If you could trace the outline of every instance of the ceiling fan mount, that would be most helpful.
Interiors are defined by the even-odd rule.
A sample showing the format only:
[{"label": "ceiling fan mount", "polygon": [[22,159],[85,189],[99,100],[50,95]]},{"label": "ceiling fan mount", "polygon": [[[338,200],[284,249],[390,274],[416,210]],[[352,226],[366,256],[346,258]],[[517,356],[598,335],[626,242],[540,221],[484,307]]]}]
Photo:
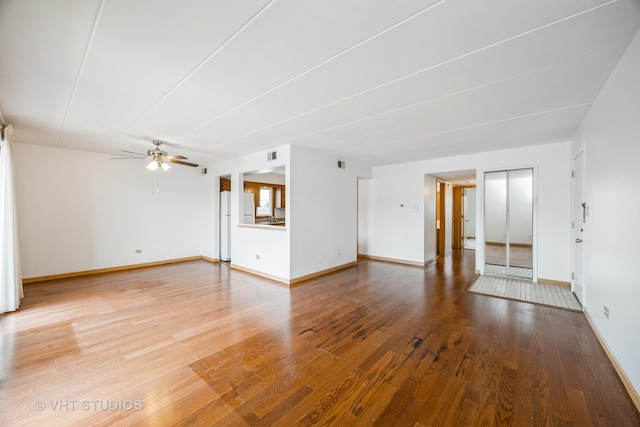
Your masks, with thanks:
[{"label": "ceiling fan mount", "polygon": [[163,144],[163,141],[157,140],[153,140],[152,143],[156,146],[154,147],[156,148],[147,150],[147,155],[150,156],[166,156],[169,154],[165,151],[161,151],[159,147]]},{"label": "ceiling fan mount", "polygon": [[125,153],[137,155],[143,157],[134,157],[116,158],[119,159],[146,159],[152,161],[146,166],[149,170],[154,171],[160,168],[166,171],[170,168],[169,163],[178,164],[193,167],[198,167],[198,164],[196,164],[184,161],[187,157],[180,155],[170,155],[165,151],[161,150],[160,147],[164,142],[160,140],[153,140],[152,143],[154,144],[155,148],[147,150],[146,154],[138,153],[125,150],[119,150]]}]

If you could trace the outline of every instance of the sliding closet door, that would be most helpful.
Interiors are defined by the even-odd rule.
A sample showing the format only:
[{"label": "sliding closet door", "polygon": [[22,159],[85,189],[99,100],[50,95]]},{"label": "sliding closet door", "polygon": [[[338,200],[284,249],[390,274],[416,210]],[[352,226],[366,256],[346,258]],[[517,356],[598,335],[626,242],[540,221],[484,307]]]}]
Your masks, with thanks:
[{"label": "sliding closet door", "polygon": [[507,215],[507,171],[485,173],[485,272],[491,274],[497,274],[506,275],[507,261],[506,251],[507,239],[507,228],[508,224]]},{"label": "sliding closet door", "polygon": [[533,234],[533,173],[532,169],[511,170],[485,173],[485,273],[525,278],[532,278],[533,256],[532,238]]},{"label": "sliding closet door", "polygon": [[508,228],[509,234],[508,257],[509,276],[532,278],[533,256],[532,244],[533,240],[533,169],[508,170],[508,197],[509,223]]}]

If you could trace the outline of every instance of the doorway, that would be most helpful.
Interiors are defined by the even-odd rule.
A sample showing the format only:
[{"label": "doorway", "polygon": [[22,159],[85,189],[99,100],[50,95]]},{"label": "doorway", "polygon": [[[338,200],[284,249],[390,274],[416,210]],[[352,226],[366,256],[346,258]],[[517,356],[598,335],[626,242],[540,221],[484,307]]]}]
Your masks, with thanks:
[{"label": "doorway", "polygon": [[476,190],[474,186],[469,186],[453,185],[453,249],[464,249],[475,250],[476,246],[475,242],[476,204],[475,192]]},{"label": "doorway", "polygon": [[533,279],[533,168],[485,172],[484,198],[485,216],[484,238],[485,248],[485,273],[506,276]]},{"label": "doorway", "polygon": [[438,180],[436,186],[436,234],[437,238],[436,245],[438,257],[443,257],[446,253],[446,186],[445,182]]}]

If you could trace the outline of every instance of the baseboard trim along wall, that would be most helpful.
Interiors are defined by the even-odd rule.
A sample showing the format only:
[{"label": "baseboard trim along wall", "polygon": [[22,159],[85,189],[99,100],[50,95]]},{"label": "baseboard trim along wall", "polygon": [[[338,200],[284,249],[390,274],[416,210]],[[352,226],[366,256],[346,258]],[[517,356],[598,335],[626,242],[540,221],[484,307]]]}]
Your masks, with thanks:
[{"label": "baseboard trim along wall", "polygon": [[[27,278],[23,278],[22,283],[26,284],[54,280],[71,278],[92,275],[123,271],[169,264],[192,261],[201,260],[213,263],[219,263],[221,259],[202,256],[189,257],[165,260],[143,263],[97,269],[73,272],[51,275]],[[268,274],[258,271],[232,264],[229,264],[231,268],[246,272],[261,277],[279,282],[289,286],[304,281],[352,266],[357,264],[357,260],[348,263],[302,276],[292,279],[288,279]]]},{"label": "baseboard trim along wall", "polygon": [[257,276],[278,282],[289,286],[289,280],[284,278],[273,275],[268,274],[255,270],[231,263],[229,265],[230,268],[237,270]]},{"label": "baseboard trim along wall", "polygon": [[560,286],[564,287],[568,289],[571,289],[571,282],[552,280],[550,279],[538,278],[538,283],[542,283],[547,284]]},{"label": "baseboard trim along wall", "polygon": [[362,254],[358,254],[358,258],[368,259],[377,261],[381,261],[394,263],[408,265],[423,267],[428,264],[433,261],[425,262],[421,262],[411,261],[399,259],[383,257],[368,255]]},{"label": "baseboard trim along wall", "polygon": [[327,269],[319,271],[306,275],[291,279],[287,279],[280,277],[264,273],[259,271],[236,265],[230,264],[231,268],[274,281],[284,284],[290,287],[303,281],[307,280],[327,274],[353,266],[357,264],[357,261],[347,263]]},{"label": "baseboard trim along wall", "polygon": [[340,270],[356,265],[357,265],[357,261],[347,263],[327,269],[319,271],[292,279],[289,282],[290,286],[301,282]]},{"label": "baseboard trim along wall", "polygon": [[640,411],[640,395],[633,385],[615,356],[606,341],[597,328],[593,319],[586,308],[583,309],[586,318],[589,324],[617,373],[637,409]]},{"label": "baseboard trim along wall", "polygon": [[148,267],[191,261],[198,260],[204,260],[215,263],[220,259],[201,256],[191,256],[193,257],[188,257],[135,264],[97,269],[73,272],[51,275],[27,278],[23,278],[22,283],[26,284],[46,281],[71,278],[92,275],[129,270]]}]

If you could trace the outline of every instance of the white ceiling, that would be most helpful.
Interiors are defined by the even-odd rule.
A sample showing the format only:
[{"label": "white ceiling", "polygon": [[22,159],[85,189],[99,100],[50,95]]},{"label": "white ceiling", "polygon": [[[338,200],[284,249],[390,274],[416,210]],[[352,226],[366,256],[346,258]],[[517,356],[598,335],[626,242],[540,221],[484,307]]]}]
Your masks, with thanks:
[{"label": "white ceiling", "polygon": [[567,140],[583,118],[640,25],[640,2],[636,0],[442,0],[273,0],[0,0],[0,109],[6,121],[15,124],[17,141],[82,150],[115,153],[120,149],[142,151],[152,147],[149,141],[159,138],[175,145],[166,149],[201,163],[218,161],[285,144],[294,144],[326,151],[342,159],[355,159],[379,165]]}]

